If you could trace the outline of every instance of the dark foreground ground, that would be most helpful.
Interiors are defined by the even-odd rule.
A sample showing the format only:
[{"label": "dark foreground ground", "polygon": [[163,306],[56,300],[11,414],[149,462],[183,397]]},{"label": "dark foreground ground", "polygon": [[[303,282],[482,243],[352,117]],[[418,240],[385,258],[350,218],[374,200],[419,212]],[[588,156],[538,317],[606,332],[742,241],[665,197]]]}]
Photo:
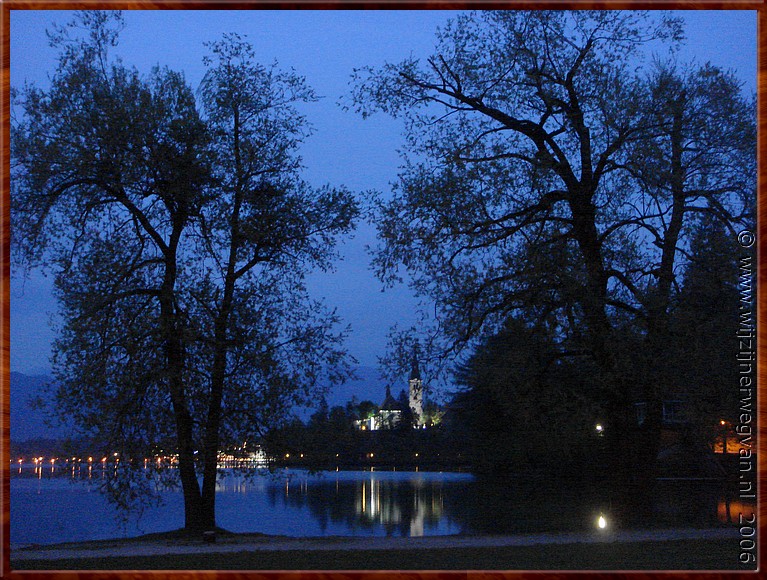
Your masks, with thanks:
[{"label": "dark foreground ground", "polygon": [[[11,570],[165,570],[174,569],[197,570],[749,570],[738,562],[740,551],[737,537],[653,540],[617,538],[613,541],[594,541],[593,537],[578,541],[555,536],[550,542],[530,544],[530,538],[507,539],[511,545],[493,545],[457,537],[452,543],[444,538],[437,542],[422,537],[409,542],[407,538],[378,539],[365,549],[365,540],[352,542],[344,539],[306,540],[266,538],[205,546],[168,540],[155,540],[153,544],[126,542],[109,546],[93,543],[91,549],[83,548],[38,550],[37,555],[21,549],[11,553]],[[124,555],[132,551],[142,555]]]}]

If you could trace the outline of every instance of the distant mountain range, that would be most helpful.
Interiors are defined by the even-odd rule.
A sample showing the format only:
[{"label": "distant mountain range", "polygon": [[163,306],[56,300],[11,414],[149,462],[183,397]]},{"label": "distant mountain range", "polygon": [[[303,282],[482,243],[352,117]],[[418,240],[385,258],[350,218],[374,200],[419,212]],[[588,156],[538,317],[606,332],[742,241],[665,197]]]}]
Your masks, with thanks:
[{"label": "distant mountain range", "polygon": [[[46,425],[44,411],[32,407],[31,400],[45,395],[45,387],[52,382],[51,376],[39,375],[28,375],[17,372],[10,372],[10,415],[11,441],[17,443],[35,439],[55,439],[65,437],[69,430],[64,426],[53,427]],[[359,401],[369,400],[377,404],[384,400],[386,383],[375,368],[360,366],[355,371],[358,378],[333,388],[326,397],[329,407],[338,405],[343,406],[354,397]],[[309,409],[299,415],[305,418],[313,411]],[[392,392],[396,395],[400,392],[396,387]],[[406,390],[407,384],[403,383],[402,388]]]}]

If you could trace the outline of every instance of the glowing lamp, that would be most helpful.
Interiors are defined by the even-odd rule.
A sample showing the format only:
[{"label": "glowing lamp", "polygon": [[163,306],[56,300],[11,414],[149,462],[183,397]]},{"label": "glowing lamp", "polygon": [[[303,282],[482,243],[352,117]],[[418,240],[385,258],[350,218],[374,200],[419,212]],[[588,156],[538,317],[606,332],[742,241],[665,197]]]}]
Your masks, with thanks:
[{"label": "glowing lamp", "polygon": [[605,518],[601,513],[598,519],[597,524],[597,525],[599,529],[605,529],[607,525],[607,523]]}]

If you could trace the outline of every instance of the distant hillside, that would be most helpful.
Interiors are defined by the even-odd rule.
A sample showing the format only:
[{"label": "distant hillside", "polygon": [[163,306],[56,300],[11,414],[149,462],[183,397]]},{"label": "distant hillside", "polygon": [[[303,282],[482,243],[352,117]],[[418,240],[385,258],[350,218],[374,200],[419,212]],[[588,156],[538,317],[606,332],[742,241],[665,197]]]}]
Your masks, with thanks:
[{"label": "distant hillside", "polygon": [[10,418],[11,442],[21,442],[33,439],[52,439],[64,436],[67,430],[63,427],[48,427],[45,423],[43,410],[33,409],[30,403],[34,398],[44,395],[44,387],[52,381],[51,377],[39,375],[31,376],[16,372],[10,372]]}]

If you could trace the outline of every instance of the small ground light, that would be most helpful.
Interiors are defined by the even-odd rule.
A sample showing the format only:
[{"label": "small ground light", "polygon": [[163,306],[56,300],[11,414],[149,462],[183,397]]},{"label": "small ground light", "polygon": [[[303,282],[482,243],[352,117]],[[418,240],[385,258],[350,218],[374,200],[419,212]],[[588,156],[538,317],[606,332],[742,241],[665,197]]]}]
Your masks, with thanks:
[{"label": "small ground light", "polygon": [[602,424],[598,423],[597,423],[595,427],[595,429],[598,435],[601,436],[603,435],[604,431],[604,427]]},{"label": "small ground light", "polygon": [[601,513],[597,521],[597,525],[599,529],[605,529],[607,525],[607,523],[605,518]]},{"label": "small ground light", "polygon": [[724,426],[726,424],[725,420],[721,420],[720,423],[720,425]]}]

